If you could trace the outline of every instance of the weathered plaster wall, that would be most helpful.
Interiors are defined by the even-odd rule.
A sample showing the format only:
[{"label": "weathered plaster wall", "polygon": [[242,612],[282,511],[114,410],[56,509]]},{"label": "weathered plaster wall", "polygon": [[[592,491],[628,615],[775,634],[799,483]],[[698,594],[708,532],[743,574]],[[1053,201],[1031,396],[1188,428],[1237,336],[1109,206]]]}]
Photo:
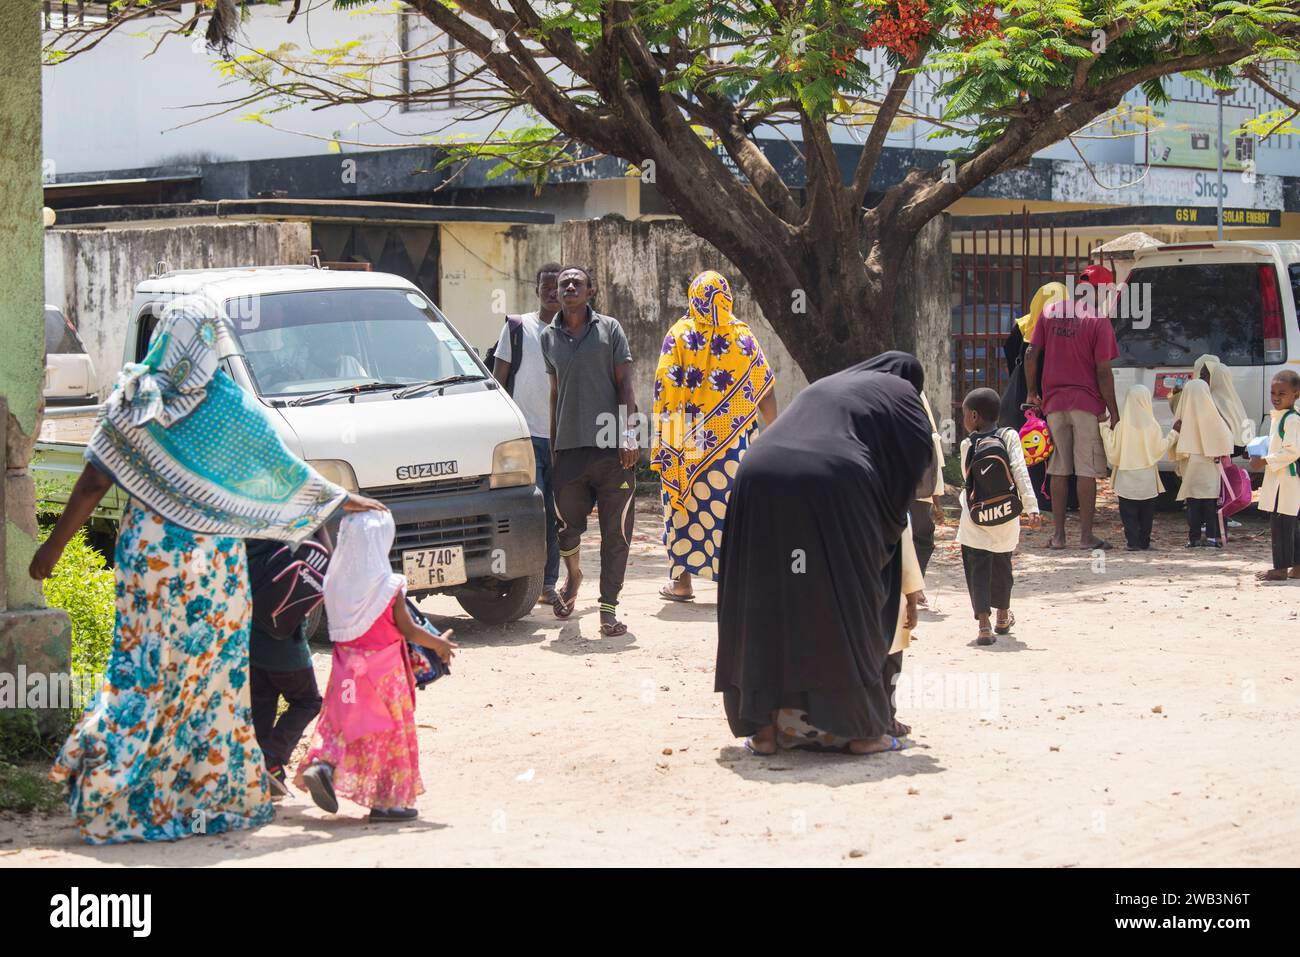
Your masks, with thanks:
[{"label": "weathered plaster wall", "polygon": [[[952,376],[950,370],[951,288],[951,219],[946,213],[930,222],[920,233],[908,253],[908,263],[901,277],[895,301],[895,339],[897,348],[914,353],[921,362],[926,374],[926,393],[938,425],[952,414]],[[941,434],[956,436],[956,430],[946,431],[941,428]]]},{"label": "weathered plaster wall", "polygon": [[807,382],[752,299],[743,275],[715,249],[676,220],[626,222],[616,218],[563,223],[563,261],[591,269],[596,287],[596,309],[620,320],[628,336],[635,363],[635,387],[639,407],[649,410],[652,392],[652,381],[664,335],[669,327],[686,312],[686,298],[690,281],[702,270],[715,269],[725,276],[733,288],[736,315],[750,324],[777,376],[777,400],[784,408]]},{"label": "weathered plaster wall", "polygon": [[235,222],[97,229],[48,229],[45,241],[47,301],[59,306],[78,327],[95,366],[100,398],[107,397],[120,369],[128,320],[136,285],[154,273],[161,260],[174,269],[309,263],[311,253],[310,226],[303,222]]}]

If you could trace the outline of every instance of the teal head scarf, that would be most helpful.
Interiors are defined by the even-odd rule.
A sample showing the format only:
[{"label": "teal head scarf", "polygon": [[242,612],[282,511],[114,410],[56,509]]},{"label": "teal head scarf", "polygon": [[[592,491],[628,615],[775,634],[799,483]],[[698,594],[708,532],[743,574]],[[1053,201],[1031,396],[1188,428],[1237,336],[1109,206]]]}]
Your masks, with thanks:
[{"label": "teal head scarf", "polygon": [[125,364],[87,448],[87,458],[141,502],[172,523],[199,533],[299,542],[309,536],[334,510],[348,493],[324,479],[285,447],[262,408],[219,367],[220,359],[237,351],[233,337],[215,303],[202,296],[186,296],[171,303],[164,312],[144,362]]}]

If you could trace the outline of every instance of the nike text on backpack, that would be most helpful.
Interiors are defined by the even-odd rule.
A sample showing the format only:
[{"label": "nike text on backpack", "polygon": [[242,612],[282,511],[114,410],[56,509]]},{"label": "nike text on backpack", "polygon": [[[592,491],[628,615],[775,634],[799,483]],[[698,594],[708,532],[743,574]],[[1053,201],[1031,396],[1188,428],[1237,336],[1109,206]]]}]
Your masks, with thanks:
[{"label": "nike text on backpack", "polygon": [[309,540],[296,547],[270,542],[260,542],[249,548],[249,571],[253,620],[260,630],[277,639],[288,639],[295,635],[300,623],[323,602],[323,582],[329,562],[329,551],[317,541]]},{"label": "nike text on backpack", "polygon": [[971,519],[978,526],[986,527],[1002,525],[1016,518],[1021,514],[1023,507],[1014,479],[1003,435],[1007,430],[1000,430],[994,433],[975,438],[968,449],[965,470],[966,500]]},{"label": "nike text on backpack", "polygon": [[[516,376],[523,357],[523,321],[522,316],[513,314],[505,317],[510,331],[510,367],[504,387],[512,397]],[[493,371],[496,348],[496,343],[489,348],[485,358],[485,363],[490,371]]]}]

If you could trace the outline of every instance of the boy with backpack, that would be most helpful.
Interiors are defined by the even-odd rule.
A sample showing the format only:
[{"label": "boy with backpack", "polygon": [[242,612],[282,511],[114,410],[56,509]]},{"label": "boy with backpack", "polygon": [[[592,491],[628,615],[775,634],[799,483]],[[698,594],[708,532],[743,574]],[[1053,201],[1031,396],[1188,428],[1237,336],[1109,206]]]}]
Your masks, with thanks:
[{"label": "boy with backpack", "polygon": [[[993,645],[997,635],[1009,634],[1016,620],[1009,607],[1013,582],[1011,556],[1019,542],[1022,512],[1027,526],[1038,527],[1039,513],[1018,433],[1011,428],[997,428],[1001,397],[991,388],[979,388],[966,395],[963,404],[963,425],[968,434],[959,448],[966,481],[961,496],[962,513],[956,539],[961,547],[966,582],[979,628],[977,639],[979,645]],[[992,610],[997,611],[996,624],[989,620]]]},{"label": "boy with backpack", "polygon": [[[323,576],[312,572],[325,567],[319,556],[328,553],[328,538],[322,527],[323,543],[308,541],[296,551],[275,540],[247,540],[246,547],[253,607],[250,626],[249,655],[251,715],[256,741],[265,758],[273,799],[289,795],[285,768],[309,723],[318,716],[322,703],[308,644],[306,609],[319,605]],[[278,713],[280,697],[289,705],[282,715]]]}]

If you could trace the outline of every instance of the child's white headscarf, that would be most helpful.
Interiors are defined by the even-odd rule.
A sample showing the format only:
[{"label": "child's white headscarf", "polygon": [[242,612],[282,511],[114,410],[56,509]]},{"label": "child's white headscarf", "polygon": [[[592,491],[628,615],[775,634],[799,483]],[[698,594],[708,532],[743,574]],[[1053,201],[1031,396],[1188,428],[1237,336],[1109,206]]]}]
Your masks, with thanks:
[{"label": "child's white headscarf", "polygon": [[[1217,356],[1207,354],[1197,358],[1194,367],[1194,377],[1199,378],[1203,369],[1209,369],[1209,389],[1215,406],[1233,438],[1234,445],[1244,445],[1253,435],[1254,427],[1235,388],[1230,370],[1223,365]],[[1251,433],[1243,438],[1243,432]]]},{"label": "child's white headscarf", "polygon": [[1195,454],[1211,457],[1231,455],[1234,445],[1233,437],[1213,402],[1209,385],[1200,379],[1192,379],[1185,385],[1178,406],[1181,424],[1176,452],[1181,456]]},{"label": "child's white headscarf", "polygon": [[1112,463],[1117,470],[1130,470],[1147,469],[1157,464],[1163,456],[1165,448],[1164,437],[1160,426],[1154,417],[1151,392],[1146,386],[1138,384],[1131,387],[1126,396],[1118,428],[1114,433],[1114,455]]},{"label": "child's white headscarf", "polygon": [[324,601],[330,639],[335,642],[347,642],[361,637],[390,605],[395,595],[406,586],[406,577],[392,572],[388,556],[395,536],[395,524],[389,511],[369,510],[346,514],[340,525],[337,544],[331,557],[324,584]]}]

